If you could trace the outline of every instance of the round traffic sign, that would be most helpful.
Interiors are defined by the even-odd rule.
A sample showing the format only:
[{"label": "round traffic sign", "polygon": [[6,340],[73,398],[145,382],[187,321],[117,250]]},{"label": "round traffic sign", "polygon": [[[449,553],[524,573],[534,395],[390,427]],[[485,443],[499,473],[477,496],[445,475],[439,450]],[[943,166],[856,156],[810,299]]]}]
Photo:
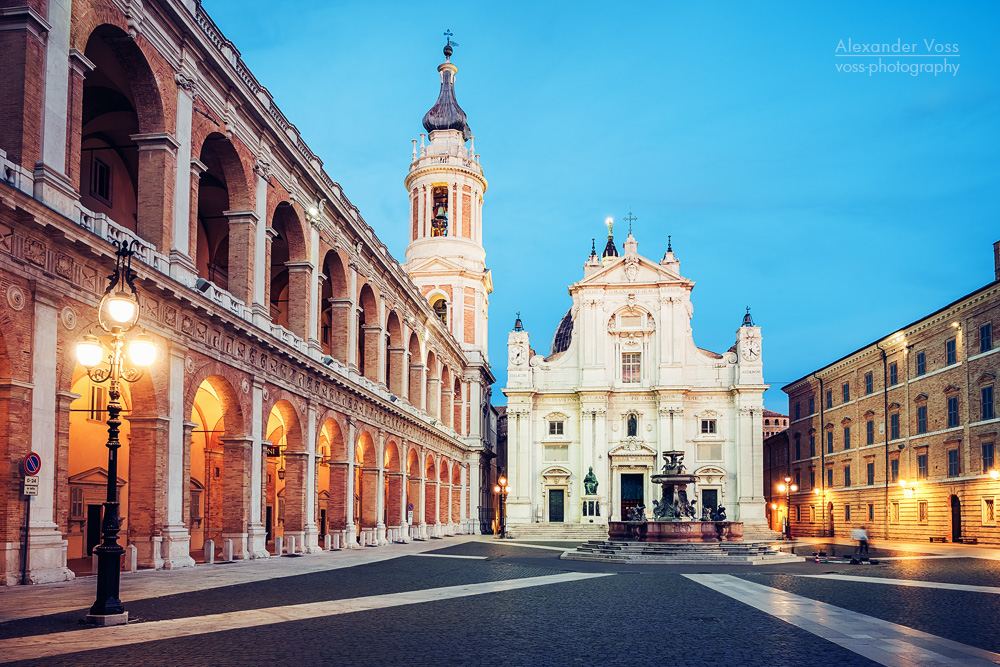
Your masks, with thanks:
[{"label": "round traffic sign", "polygon": [[415,506],[411,503],[409,503],[407,508],[409,512],[410,511],[413,511],[414,507]]},{"label": "round traffic sign", "polygon": [[32,452],[25,456],[22,463],[22,467],[23,471],[26,475],[33,476],[39,473],[41,465],[41,457],[36,453]]}]

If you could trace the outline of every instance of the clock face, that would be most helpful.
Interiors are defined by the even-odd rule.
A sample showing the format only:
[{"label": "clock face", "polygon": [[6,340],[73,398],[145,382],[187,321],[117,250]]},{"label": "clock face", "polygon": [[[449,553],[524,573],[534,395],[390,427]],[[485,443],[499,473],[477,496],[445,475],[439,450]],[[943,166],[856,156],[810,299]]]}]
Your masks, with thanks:
[{"label": "clock face", "polygon": [[524,350],[523,346],[519,345],[515,345],[510,348],[509,357],[511,364],[521,364],[524,359]]},{"label": "clock face", "polygon": [[749,339],[743,344],[742,351],[743,358],[749,361],[755,361],[760,357],[761,351],[760,343],[754,339]]}]

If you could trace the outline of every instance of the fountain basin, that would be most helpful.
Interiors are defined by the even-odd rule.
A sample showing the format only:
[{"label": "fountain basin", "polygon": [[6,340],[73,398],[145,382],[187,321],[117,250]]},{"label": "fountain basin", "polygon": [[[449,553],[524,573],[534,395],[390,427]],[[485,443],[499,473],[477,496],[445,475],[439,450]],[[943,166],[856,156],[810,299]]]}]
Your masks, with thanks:
[{"label": "fountain basin", "polygon": [[613,541],[617,540],[647,542],[665,542],[690,543],[732,541],[743,541],[743,523],[727,521],[713,522],[707,521],[612,521],[609,524],[609,539]]}]

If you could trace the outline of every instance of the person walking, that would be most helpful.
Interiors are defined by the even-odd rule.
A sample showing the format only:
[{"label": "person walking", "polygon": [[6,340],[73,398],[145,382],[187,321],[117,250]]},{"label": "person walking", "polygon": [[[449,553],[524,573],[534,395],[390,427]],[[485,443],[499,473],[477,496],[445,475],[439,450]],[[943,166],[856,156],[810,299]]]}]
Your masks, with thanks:
[{"label": "person walking", "polygon": [[857,552],[861,555],[868,555],[869,551],[869,537],[866,526],[863,525],[851,531],[851,537],[858,542]]}]

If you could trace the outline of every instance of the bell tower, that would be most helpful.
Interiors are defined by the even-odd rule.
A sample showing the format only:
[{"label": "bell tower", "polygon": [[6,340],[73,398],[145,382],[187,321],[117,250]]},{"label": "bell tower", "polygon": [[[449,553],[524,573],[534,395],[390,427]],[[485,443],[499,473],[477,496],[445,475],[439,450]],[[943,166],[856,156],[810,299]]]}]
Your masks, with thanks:
[{"label": "bell tower", "polygon": [[492,276],[485,263],[485,252],[482,242],[482,204],[487,185],[466,117],[455,96],[455,79],[458,69],[451,59],[454,44],[450,36],[444,49],[445,61],[437,67],[440,78],[440,91],[436,102],[422,119],[426,133],[421,133],[419,142],[414,140],[409,172],[404,181],[410,202],[409,236],[404,269],[460,344],[470,361],[487,363],[488,296],[492,291]]}]

